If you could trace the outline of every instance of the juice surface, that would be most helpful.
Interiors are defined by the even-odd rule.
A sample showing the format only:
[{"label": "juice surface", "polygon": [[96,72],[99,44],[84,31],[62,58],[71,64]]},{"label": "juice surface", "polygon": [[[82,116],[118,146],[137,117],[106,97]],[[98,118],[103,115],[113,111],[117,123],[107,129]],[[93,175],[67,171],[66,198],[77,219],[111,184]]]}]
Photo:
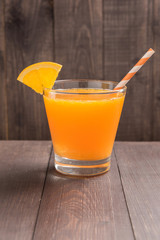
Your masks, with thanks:
[{"label": "juice surface", "polygon": [[[125,97],[124,93],[117,93],[107,94],[107,90],[93,89],[67,89],[68,94],[53,93],[49,93],[44,95],[44,101],[50,129],[52,140],[55,153],[60,156],[65,157],[70,159],[85,160],[98,160],[108,158],[111,154],[113,145]],[[98,93],[96,94],[70,94],[68,93],[78,93]],[[102,92],[103,94],[97,94]]]}]

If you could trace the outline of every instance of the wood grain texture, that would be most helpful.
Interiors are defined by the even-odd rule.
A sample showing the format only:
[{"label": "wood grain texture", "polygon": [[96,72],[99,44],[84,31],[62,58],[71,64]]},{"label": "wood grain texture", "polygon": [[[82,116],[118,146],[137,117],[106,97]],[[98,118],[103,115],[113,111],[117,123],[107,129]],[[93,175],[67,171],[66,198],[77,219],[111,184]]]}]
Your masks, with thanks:
[{"label": "wood grain texture", "polygon": [[62,72],[60,73],[59,78],[95,78],[102,79],[103,77],[102,61],[103,55],[103,41],[102,37],[103,33],[102,27],[103,23],[102,4],[102,0],[70,0],[64,1],[54,0],[54,16],[55,22],[54,26],[55,30],[55,57],[56,61],[61,63],[63,66]]},{"label": "wood grain texture", "polygon": [[27,66],[36,62],[43,61],[53,61],[53,8],[52,3],[47,0],[24,1],[16,0],[11,1],[9,0],[5,0],[5,21],[6,43],[6,61],[7,73],[6,77],[7,83],[8,109],[8,123],[9,121],[8,131],[9,139],[46,139],[50,138],[48,126],[42,97],[31,90],[31,89],[16,81],[18,74]]},{"label": "wood grain texture", "polygon": [[40,139],[50,139],[49,130],[42,97],[27,87],[16,81],[18,75],[23,68],[33,63],[41,61],[56,61],[63,64],[63,68],[58,79],[67,78],[86,78],[103,79],[115,81],[119,81],[131,68],[144,53],[151,47],[157,52],[135,76],[128,85],[127,95],[117,136],[117,140],[141,141],[145,140],[160,140],[160,94],[159,71],[159,28],[160,22],[159,18],[160,6],[159,0],[144,0],[140,1],[136,0],[68,0],[64,1],[56,0],[30,0],[26,1],[14,0],[0,0],[0,107],[1,111],[0,118],[0,139]]},{"label": "wood grain texture", "polygon": [[[152,19],[153,1],[123,0],[124,1],[114,0],[104,1],[104,67],[105,79],[115,81],[120,81],[125,75],[143,55],[150,47],[153,47],[153,37],[152,26],[153,22]],[[152,140],[152,73],[153,63],[152,59],[143,67],[129,83],[126,99],[117,137],[117,139],[126,140]]]},{"label": "wood grain texture", "polygon": [[153,106],[152,110],[153,114],[153,130],[152,128],[153,134],[153,139],[156,140],[160,140],[160,80],[159,82],[160,74],[159,68],[160,58],[160,53],[159,55],[160,49],[160,30],[159,32],[160,26],[160,22],[159,18],[160,12],[160,1],[158,0],[154,0],[154,22],[153,26],[154,40],[154,48],[156,52],[156,53],[153,60],[154,61],[153,74],[153,80],[152,78],[153,84]]},{"label": "wood grain texture", "polygon": [[129,211],[132,224],[136,238],[136,240],[144,240],[142,239],[151,240],[149,239],[160,240],[160,227],[159,229],[160,211],[159,205],[160,201],[160,166],[159,162],[160,156],[160,143],[116,143],[115,147],[115,151],[119,167],[120,172],[125,195]]},{"label": "wood grain texture", "polygon": [[24,141],[20,142],[14,141],[1,141],[0,144],[0,214],[0,239],[5,240],[12,240],[10,239],[19,240],[27,240],[32,239],[32,236],[39,206],[45,178],[46,174],[47,167],[50,155],[51,147],[51,141],[32,142],[34,141]]},{"label": "wood grain texture", "polygon": [[6,87],[5,76],[6,72],[5,59],[5,41],[4,16],[4,0],[3,0],[1,1],[0,2],[0,124],[0,139],[8,139],[8,126],[7,107],[7,98]]},{"label": "wood grain texture", "polygon": [[35,230],[34,240],[48,239],[65,240],[73,239],[80,240],[98,240],[112,240],[117,239],[130,240],[134,239],[123,193],[116,162],[113,154],[112,164],[112,168],[110,172],[100,176],[89,178],[83,178],[67,177],[57,173],[53,168],[53,157],[51,158],[50,167],[47,176],[43,197]]}]

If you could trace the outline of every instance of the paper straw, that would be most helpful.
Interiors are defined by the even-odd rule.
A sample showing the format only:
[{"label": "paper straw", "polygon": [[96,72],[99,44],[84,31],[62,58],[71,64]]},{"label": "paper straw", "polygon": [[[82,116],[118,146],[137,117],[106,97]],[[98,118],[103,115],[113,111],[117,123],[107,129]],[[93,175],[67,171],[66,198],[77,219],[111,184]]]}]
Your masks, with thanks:
[{"label": "paper straw", "polygon": [[124,87],[128,82],[139,70],[149,59],[155,52],[151,47],[144,55],[135,65],[126,75],[117,85],[114,89],[115,90],[119,89]]}]

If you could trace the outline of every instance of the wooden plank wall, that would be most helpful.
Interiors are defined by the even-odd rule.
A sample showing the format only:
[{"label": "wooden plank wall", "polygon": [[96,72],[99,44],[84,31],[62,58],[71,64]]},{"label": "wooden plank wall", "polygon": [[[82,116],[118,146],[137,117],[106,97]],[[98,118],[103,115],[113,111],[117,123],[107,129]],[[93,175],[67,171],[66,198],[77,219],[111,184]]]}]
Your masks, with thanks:
[{"label": "wooden plank wall", "polygon": [[16,81],[17,76],[23,68],[33,63],[40,61],[56,61],[64,65],[64,66],[59,78],[83,78],[104,79],[114,81],[119,81],[144,53],[148,48],[152,47],[156,51],[155,55],[134,78],[128,86],[128,91],[117,136],[117,140],[133,140],[137,141],[150,140],[160,140],[160,93],[159,70],[160,58],[158,53],[160,38],[159,29],[160,21],[159,17],[160,11],[160,2],[157,0],[151,1],[125,0],[121,1],[117,0],[69,0],[65,1],[53,0],[30,0],[26,1],[14,0],[0,0],[0,106],[1,110],[0,117],[0,139],[49,139],[50,136],[42,97]]}]

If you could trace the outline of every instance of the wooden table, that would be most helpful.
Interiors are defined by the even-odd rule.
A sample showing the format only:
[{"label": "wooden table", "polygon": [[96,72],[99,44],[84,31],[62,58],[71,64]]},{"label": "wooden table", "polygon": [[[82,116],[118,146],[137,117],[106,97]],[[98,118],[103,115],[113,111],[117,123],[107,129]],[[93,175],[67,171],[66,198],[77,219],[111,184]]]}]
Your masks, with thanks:
[{"label": "wooden table", "polygon": [[50,141],[0,141],[0,240],[28,240],[32,239],[39,240],[46,240],[50,239],[59,240],[130,240],[134,239],[141,240],[160,240],[160,143],[156,142],[117,142],[115,144],[112,156],[112,163],[111,170],[107,173],[96,177],[84,178],[69,177],[61,175],[54,170],[53,163],[53,159],[52,146]]}]

